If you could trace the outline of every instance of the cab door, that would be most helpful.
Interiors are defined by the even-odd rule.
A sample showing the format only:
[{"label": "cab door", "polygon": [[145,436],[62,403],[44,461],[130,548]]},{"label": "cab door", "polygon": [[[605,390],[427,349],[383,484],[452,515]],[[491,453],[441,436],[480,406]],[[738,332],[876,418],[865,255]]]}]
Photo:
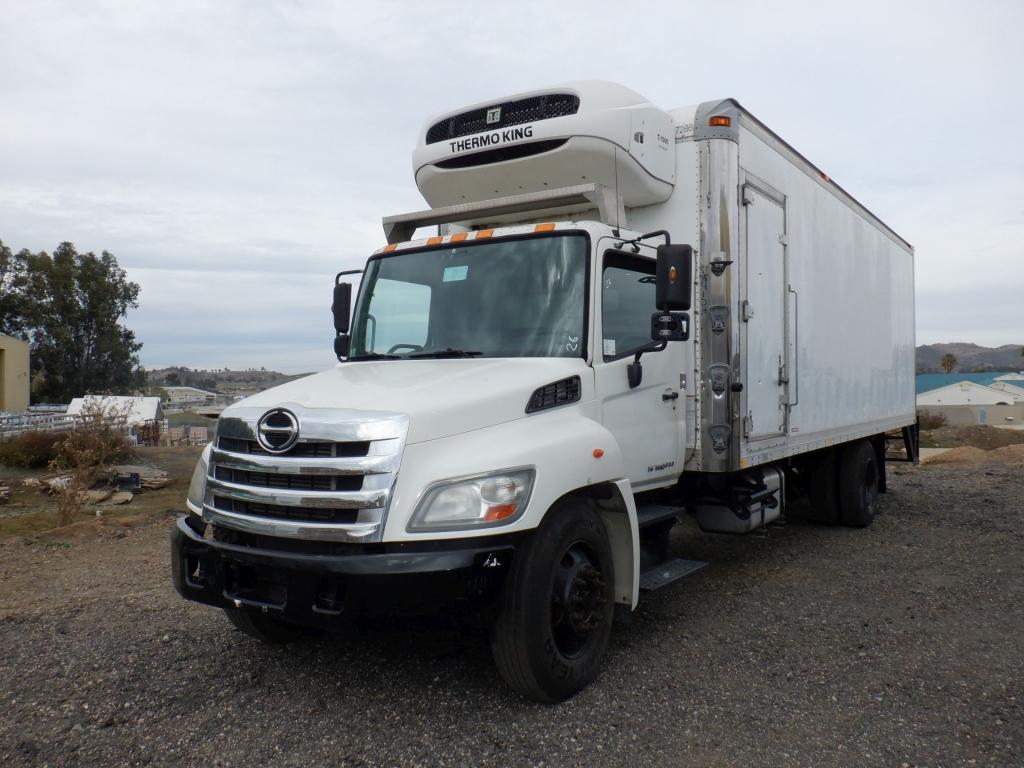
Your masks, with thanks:
[{"label": "cab door", "polygon": [[636,491],[674,481],[683,468],[681,450],[685,413],[685,392],[681,392],[683,368],[682,344],[669,343],[664,350],[647,352],[641,357],[642,379],[637,388],[630,387],[626,368],[633,362],[636,350],[650,343],[651,316],[655,310],[655,259],[608,249],[603,253],[599,274],[597,338],[593,354],[598,396],[602,400],[604,425],[615,436],[622,451],[628,478]]}]

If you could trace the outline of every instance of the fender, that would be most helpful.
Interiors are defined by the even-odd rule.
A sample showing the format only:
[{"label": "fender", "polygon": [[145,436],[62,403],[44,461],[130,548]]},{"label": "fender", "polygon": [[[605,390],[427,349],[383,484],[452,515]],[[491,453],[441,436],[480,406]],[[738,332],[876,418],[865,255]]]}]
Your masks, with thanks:
[{"label": "fender", "polygon": [[[609,532],[615,559],[616,601],[635,607],[638,593],[639,545],[635,506],[629,481],[625,477],[622,452],[614,436],[596,420],[597,405],[591,402],[555,409],[486,428],[406,446],[387,517],[384,538],[386,542],[447,539],[521,532],[536,528],[552,505],[563,497],[601,485],[612,486],[611,498],[598,502],[598,509]],[[406,527],[422,493],[429,484],[448,478],[529,465],[537,469],[534,487],[526,513],[509,525],[470,531],[411,533]]]}]

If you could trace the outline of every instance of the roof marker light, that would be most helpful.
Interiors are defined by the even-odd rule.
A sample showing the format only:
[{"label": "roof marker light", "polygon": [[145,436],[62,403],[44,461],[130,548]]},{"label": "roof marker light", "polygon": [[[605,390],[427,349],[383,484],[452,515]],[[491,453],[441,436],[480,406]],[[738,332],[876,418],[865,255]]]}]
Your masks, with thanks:
[{"label": "roof marker light", "polygon": [[476,239],[486,239],[492,237],[494,230],[492,229],[485,229],[477,231],[476,235]]},{"label": "roof marker light", "polygon": [[443,241],[443,236],[435,236],[427,239],[426,244],[428,246],[433,246],[441,244]]},{"label": "roof marker light", "polygon": [[391,243],[393,244],[386,245],[383,249],[382,253],[390,253],[394,251],[397,247],[398,243]]},{"label": "roof marker light", "polygon": [[465,232],[459,232],[461,233],[456,233],[451,236],[450,242],[460,242],[466,240],[469,234]]},{"label": "roof marker light", "polygon": [[549,232],[555,229],[555,223],[543,223],[541,224],[537,224],[534,229],[535,232]]},{"label": "roof marker light", "polygon": [[708,125],[712,127],[731,127],[731,117],[725,116],[711,116],[708,121]]}]

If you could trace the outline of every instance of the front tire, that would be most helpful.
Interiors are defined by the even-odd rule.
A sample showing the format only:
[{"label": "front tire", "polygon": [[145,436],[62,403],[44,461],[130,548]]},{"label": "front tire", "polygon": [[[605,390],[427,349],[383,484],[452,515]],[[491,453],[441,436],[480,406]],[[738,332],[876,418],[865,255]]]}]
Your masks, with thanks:
[{"label": "front tire", "polygon": [[581,500],[571,499],[555,504],[526,546],[517,551],[500,602],[499,613],[491,631],[491,648],[498,670],[510,687],[532,700],[548,703],[563,701],[583,689],[598,676],[608,646],[614,609],[614,573],[611,547],[605,527],[591,506]]}]

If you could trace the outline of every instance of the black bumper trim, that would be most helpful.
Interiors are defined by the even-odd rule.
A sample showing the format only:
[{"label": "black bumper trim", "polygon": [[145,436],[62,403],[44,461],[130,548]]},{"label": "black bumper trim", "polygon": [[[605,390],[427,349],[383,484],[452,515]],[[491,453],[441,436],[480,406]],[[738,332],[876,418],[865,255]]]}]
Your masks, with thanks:
[{"label": "black bumper trim", "polygon": [[[239,602],[279,611],[298,624],[323,625],[322,610],[316,606],[319,586],[325,580],[346,586],[362,581],[400,581],[399,577],[410,577],[478,571],[499,574],[507,568],[514,550],[513,541],[485,542],[462,539],[451,542],[452,548],[366,554],[330,555],[287,552],[243,546],[205,538],[188,524],[186,515],[177,520],[171,534],[172,576],[175,588],[185,599],[220,607],[233,607]],[[248,599],[231,591],[229,569],[248,568],[255,574],[274,573],[279,582],[275,600]],[[195,578],[197,568],[202,576]]]}]

